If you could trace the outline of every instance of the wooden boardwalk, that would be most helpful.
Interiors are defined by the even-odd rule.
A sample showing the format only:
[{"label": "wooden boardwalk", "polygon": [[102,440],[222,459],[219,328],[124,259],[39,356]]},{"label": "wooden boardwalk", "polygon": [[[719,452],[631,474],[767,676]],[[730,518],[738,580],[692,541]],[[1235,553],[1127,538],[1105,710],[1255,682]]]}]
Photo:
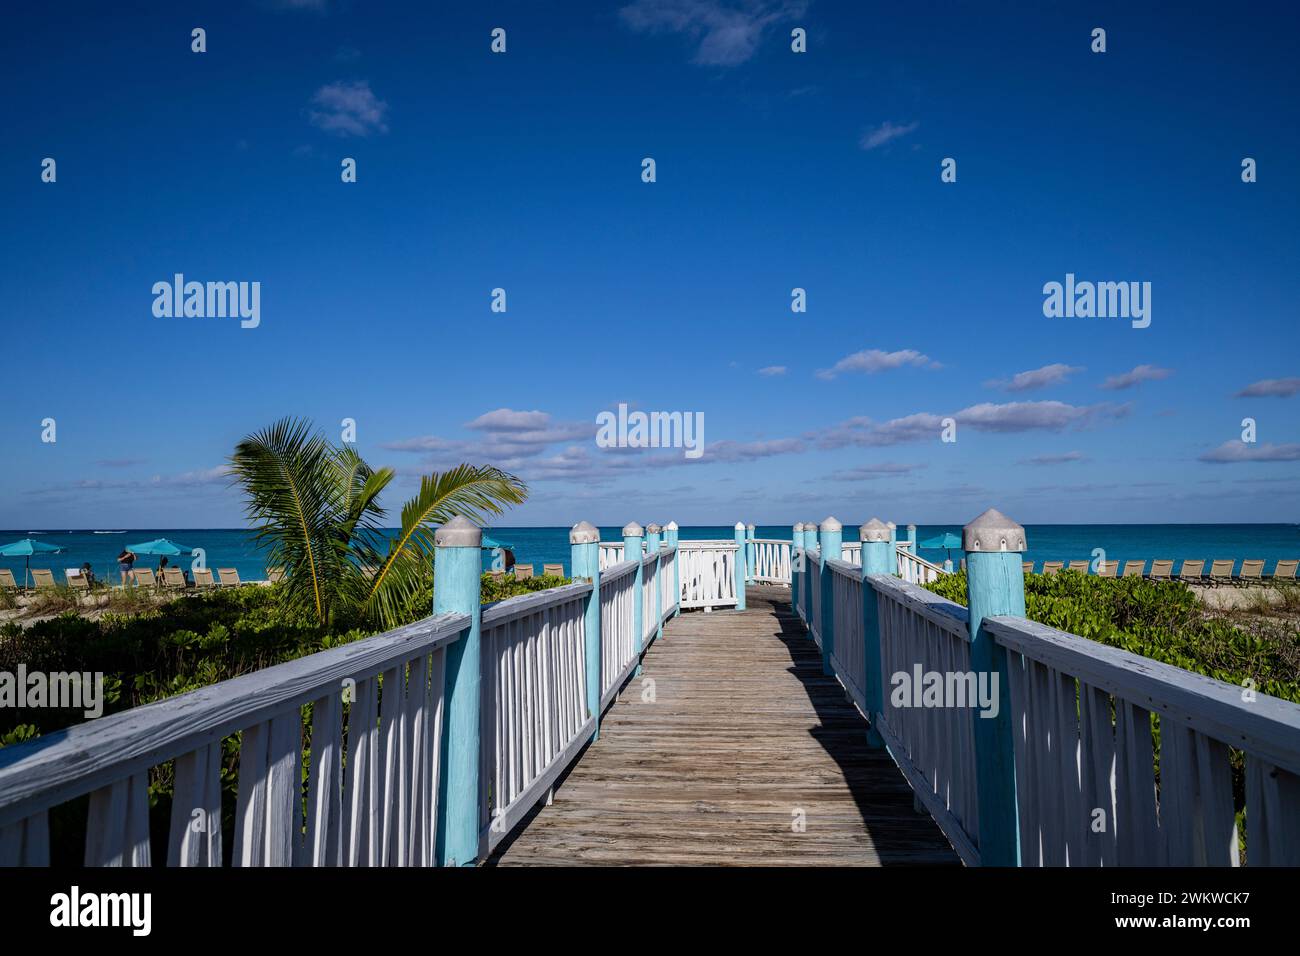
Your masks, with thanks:
[{"label": "wooden boardwalk", "polygon": [[489,861],[501,865],[817,865],[957,864],[957,856],[929,816],[915,811],[910,789],[888,755],[865,746],[866,725],[834,678],[822,676],[820,654],[791,609],[787,587],[749,587],[745,612],[682,613],[645,655],[643,676],[632,679],[603,721],[600,739],[588,748],[556,790],[553,805],[540,809]]}]

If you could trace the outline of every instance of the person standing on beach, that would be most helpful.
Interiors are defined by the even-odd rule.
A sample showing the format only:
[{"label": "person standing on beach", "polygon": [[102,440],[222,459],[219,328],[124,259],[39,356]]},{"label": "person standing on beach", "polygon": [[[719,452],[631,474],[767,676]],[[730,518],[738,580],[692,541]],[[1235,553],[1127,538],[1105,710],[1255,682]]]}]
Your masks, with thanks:
[{"label": "person standing on beach", "polygon": [[136,555],[129,550],[125,549],[118,555],[117,560],[121,574],[123,586],[126,586],[129,582],[134,563],[136,559]]}]

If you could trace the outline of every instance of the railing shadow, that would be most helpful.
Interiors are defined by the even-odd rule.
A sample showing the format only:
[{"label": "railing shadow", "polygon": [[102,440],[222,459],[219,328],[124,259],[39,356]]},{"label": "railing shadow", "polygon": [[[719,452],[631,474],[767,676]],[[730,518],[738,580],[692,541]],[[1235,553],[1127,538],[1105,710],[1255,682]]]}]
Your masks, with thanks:
[{"label": "railing shadow", "polygon": [[931,817],[922,810],[915,809],[911,787],[884,749],[874,750],[867,746],[867,722],[849,699],[837,679],[823,674],[820,650],[792,608],[789,589],[751,586],[747,590],[747,605],[752,613],[771,613],[774,636],[784,644],[792,660],[788,671],[800,680],[817,716],[817,725],[808,731],[837,764],[854,800],[882,865],[961,865],[958,856]]}]

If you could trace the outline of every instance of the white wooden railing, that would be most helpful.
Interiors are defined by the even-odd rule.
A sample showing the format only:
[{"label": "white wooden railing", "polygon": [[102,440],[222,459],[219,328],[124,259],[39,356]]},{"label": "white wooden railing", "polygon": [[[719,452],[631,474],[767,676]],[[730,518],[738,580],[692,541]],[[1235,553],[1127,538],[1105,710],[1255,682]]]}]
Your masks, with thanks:
[{"label": "white wooden railing", "polygon": [[481,780],[489,787],[486,800],[481,801],[480,838],[489,852],[536,804],[591,737],[597,723],[586,698],[584,648],[584,611],[592,584],[580,583],[515,597],[484,608],[482,620]]},{"label": "white wooden railing", "polygon": [[634,630],[633,608],[635,597],[637,562],[625,561],[601,571],[601,710],[613,700],[619,689],[631,675],[638,660],[636,636]]},{"label": "white wooden railing", "polygon": [[[373,637],[0,749],[0,865],[47,865],[50,857],[48,811],[77,797],[90,794],[84,862],[89,866],[149,866],[148,771],[174,759],[176,776],[166,863],[181,866],[221,866],[221,763],[223,739],[240,733],[239,762],[240,779],[233,846],[233,865],[425,865],[433,863],[445,653],[470,623],[467,614],[437,616]],[[311,705],[311,757],[307,801],[302,801],[303,706]],[[344,695],[349,699],[345,734]]]},{"label": "white wooden railing", "polygon": [[[1020,865],[1117,865],[1236,866],[1244,859],[1252,865],[1300,865],[1300,705],[1231,685],[1017,617],[987,617],[981,631],[1005,651],[1011,727],[1006,766],[1015,765],[1010,819],[1018,821]],[[864,583],[849,561],[828,560],[833,595],[830,664],[851,699],[862,710],[923,804],[966,864],[981,863],[979,794],[981,761],[974,730],[980,703],[909,706],[890,691],[928,673],[975,690],[968,610],[894,575],[873,575]],[[799,615],[821,646],[820,563],[817,551],[794,563]],[[873,662],[864,630],[863,600],[868,588],[875,603],[879,707],[872,708],[865,689]],[[1246,833],[1237,830],[1230,756],[1235,749],[1244,755]]]},{"label": "white wooden railing", "polygon": [[941,576],[946,573],[943,568],[914,554],[901,544],[896,550],[897,564],[897,573],[902,579],[915,584],[926,584],[937,580]]},{"label": "white wooden railing", "polygon": [[735,563],[738,549],[735,541],[683,541],[678,541],[679,553],[682,609],[703,608],[707,610],[737,606]]},{"label": "white wooden railing", "polygon": [[754,539],[755,566],[752,570],[752,579],[759,583],[782,584],[788,585],[790,581],[791,542],[772,539]]}]

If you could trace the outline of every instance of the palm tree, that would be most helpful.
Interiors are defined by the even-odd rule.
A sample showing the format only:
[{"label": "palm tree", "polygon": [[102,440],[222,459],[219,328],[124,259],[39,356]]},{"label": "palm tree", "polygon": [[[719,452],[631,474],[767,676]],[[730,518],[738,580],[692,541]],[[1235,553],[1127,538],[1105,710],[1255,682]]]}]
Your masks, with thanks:
[{"label": "palm tree", "polygon": [[306,420],[286,418],[240,441],[229,461],[235,480],[248,496],[247,514],[254,527],[256,542],[267,550],[270,563],[285,568],[284,593],[288,602],[327,626],[344,617],[391,628],[420,615],[417,599],[428,591],[432,565],[434,528],[459,513],[479,523],[525,500],[529,490],[519,479],[495,467],[464,464],[422,477],[418,493],[403,505],[397,536],[384,535],[381,525],[386,513],[377,500],[395,476],[391,468],[372,469],[352,448],[332,445]]}]

